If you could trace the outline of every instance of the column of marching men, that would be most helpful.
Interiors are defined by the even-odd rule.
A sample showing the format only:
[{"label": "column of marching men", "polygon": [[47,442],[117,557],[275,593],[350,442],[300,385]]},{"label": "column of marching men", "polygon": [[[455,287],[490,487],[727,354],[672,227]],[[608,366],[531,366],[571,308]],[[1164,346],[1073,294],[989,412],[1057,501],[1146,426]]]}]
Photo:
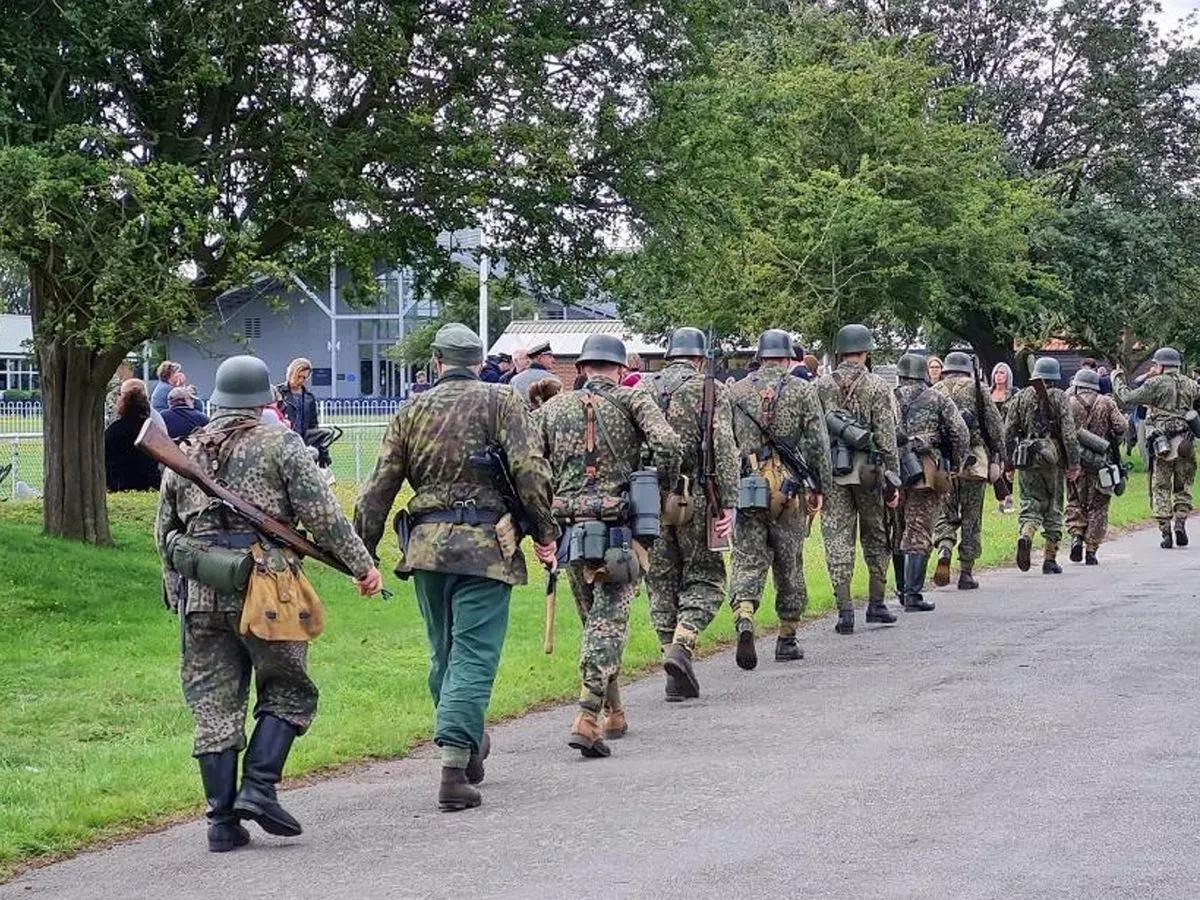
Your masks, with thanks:
[{"label": "column of marching men", "polygon": [[[531,537],[538,562],[556,576],[564,570],[581,620],[578,705],[566,743],[587,758],[605,758],[630,725],[618,682],[632,603],[643,579],[663,654],[666,701],[683,702],[701,696],[693,659],[698,637],[728,600],[737,632],[736,665],[747,671],[758,667],[755,620],[770,571],[779,623],[773,657],[781,665],[804,659],[796,631],[808,605],[802,549],[818,515],[837,607],[836,634],[853,636],[857,618],[850,587],[858,544],[869,572],[865,623],[893,626],[898,620],[885,595],[889,562],[903,611],[933,611],[924,581],[935,550],[934,584],[949,585],[956,542],[959,590],[975,589],[984,501],[990,484],[1001,499],[1014,469],[1020,494],[1017,566],[1028,571],[1037,530],[1043,533],[1042,573],[1059,574],[1065,502],[1071,561],[1097,564],[1111,496],[1123,492],[1126,471],[1116,453],[1126,425],[1119,407],[1146,406],[1152,501],[1164,548],[1186,545],[1199,421],[1197,384],[1182,375],[1178,352],[1160,348],[1145,381],[1135,388],[1118,368],[1113,377],[1115,399],[1100,394],[1097,373],[1081,369],[1064,392],[1057,360],[1038,358],[1027,386],[1007,402],[1003,418],[967,353],[950,352],[934,385],[924,355],[901,356],[896,390],[871,371],[872,335],[864,325],[847,325],[837,334],[834,368],[814,381],[794,374],[799,356],[789,333],[772,328],[760,336],[753,370],[730,386],[715,381],[710,341],[698,328],[680,327],[670,335],[663,369],[628,379],[626,347],[616,336],[592,335],[583,344],[573,391],[550,373],[515,388],[482,381],[483,343],[468,327],[452,323],[433,339],[434,387],[401,409],[388,426],[377,463],[348,521],[297,434],[260,419],[273,398],[266,366],[254,357],[234,357],[218,368],[212,421],[181,447],[199,468],[285,526],[300,522],[367,596],[382,589],[373,559],[390,523],[400,544],[399,577],[411,579],[427,632],[436,741],[442,755],[438,808],[451,812],[479,806],[490,739],[483,726],[507,627],[512,587],[528,581],[521,538]],[[208,805],[208,848],[219,853],[248,843],[247,820],[278,836],[302,833],[275,793],[292,743],[313,720],[318,692],[306,673],[307,641],[320,632],[321,608],[292,549],[211,497],[178,467],[164,478],[156,535],[163,556],[167,601],[181,616],[184,694],[196,718],[195,748]],[[246,743],[245,719],[251,677],[257,689],[254,736]],[[393,503],[406,481],[414,492],[405,509],[391,519]]]}]

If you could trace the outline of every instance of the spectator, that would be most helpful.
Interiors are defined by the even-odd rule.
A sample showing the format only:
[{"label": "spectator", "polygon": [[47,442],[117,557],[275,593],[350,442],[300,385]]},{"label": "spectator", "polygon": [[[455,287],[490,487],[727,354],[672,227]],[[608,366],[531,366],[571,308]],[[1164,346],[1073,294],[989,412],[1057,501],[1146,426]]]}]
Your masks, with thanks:
[{"label": "spectator", "polygon": [[134,372],[127,362],[122,362],[117,368],[116,372],[109,384],[109,392],[105,400],[104,426],[106,427],[115,420],[117,402],[119,398],[122,384],[134,376]]},{"label": "spectator", "polygon": [[416,372],[415,381],[410,388],[410,395],[416,395],[429,390],[433,386],[428,383],[427,373],[423,370]]},{"label": "spectator", "polygon": [[534,383],[529,390],[531,409],[536,410],[562,391],[563,387],[561,380],[545,378]]},{"label": "spectator", "polygon": [[208,424],[208,417],[195,408],[193,389],[190,385],[172,388],[168,396],[169,408],[161,415],[168,434],[174,441],[179,441],[190,435],[194,430]]},{"label": "spectator", "polygon": [[812,376],[805,362],[805,352],[802,347],[796,346],[791,371],[793,376],[806,381],[812,381]]},{"label": "spectator", "polygon": [[509,383],[528,407],[529,401],[528,389],[532,384],[545,378],[550,378],[561,381],[551,370],[554,362],[554,358],[549,341],[542,341],[529,348],[528,354],[529,364],[527,368],[513,377]]},{"label": "spectator", "polygon": [[941,358],[935,355],[930,355],[927,360],[929,375],[929,379],[931,384],[939,382],[942,378],[943,362]]},{"label": "spectator", "polygon": [[168,396],[172,388],[185,385],[187,376],[183,373],[181,364],[173,361],[167,360],[159,364],[157,371],[158,380],[154,388],[150,403],[152,409],[161,413],[169,408]]},{"label": "spectator", "polygon": [[[1001,415],[1002,422],[1006,419],[1008,405],[1015,395],[1012,369],[1005,363],[1001,362],[994,366],[991,375],[991,395]],[[1004,514],[1009,514],[1013,512],[1014,504],[1011,492],[1004,501],[999,503],[999,511]],[[1002,478],[1008,477],[1002,474]]]},{"label": "spectator", "polygon": [[1112,393],[1112,382],[1109,370],[1106,366],[1100,366],[1097,371],[1099,378],[1099,393],[1102,395],[1107,395]]},{"label": "spectator", "polygon": [[263,424],[270,425],[282,425],[290,430],[290,424],[287,420],[282,407],[282,396],[278,388],[274,386],[272,387],[273,397],[273,403],[263,408],[260,418]]},{"label": "spectator", "polygon": [[282,409],[284,417],[290,424],[292,430],[302,437],[310,430],[319,426],[318,412],[316,398],[307,387],[307,382],[312,373],[312,364],[307,358],[296,358],[289,364],[286,374],[286,382],[278,386],[282,399]]},{"label": "spectator", "polygon": [[621,382],[623,386],[634,387],[639,383],[642,377],[642,360],[639,354],[635,352],[630,352],[627,356],[627,368],[629,372]]},{"label": "spectator", "polygon": [[499,383],[501,377],[503,373],[501,367],[501,359],[499,355],[488,355],[480,371],[480,380],[486,383]]},{"label": "spectator", "polygon": [[1081,368],[1092,370],[1097,370],[1097,365],[1095,358],[1085,358],[1081,360]]},{"label": "spectator", "polygon": [[804,356],[804,365],[808,368],[810,375],[810,380],[816,379],[819,373],[820,363],[816,356],[810,353]]},{"label": "spectator", "polygon": [[518,348],[513,351],[511,359],[511,366],[507,372],[501,377],[501,383],[509,384],[513,378],[529,366],[528,352],[523,348]]},{"label": "spectator", "polygon": [[109,491],[158,490],[160,483],[160,472],[156,462],[136,447],[134,443],[144,424],[152,413],[145,385],[138,379],[130,379],[123,382],[117,404],[115,420],[106,428],[104,436],[106,484]]}]

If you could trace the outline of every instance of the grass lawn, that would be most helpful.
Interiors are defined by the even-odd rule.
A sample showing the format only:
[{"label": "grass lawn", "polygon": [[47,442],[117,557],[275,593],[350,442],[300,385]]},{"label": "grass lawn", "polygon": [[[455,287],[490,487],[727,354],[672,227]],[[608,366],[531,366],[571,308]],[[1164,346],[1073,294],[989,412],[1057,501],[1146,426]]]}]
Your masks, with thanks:
[{"label": "grass lawn", "polygon": [[[150,536],[155,496],[116,495],[109,499],[116,548],[92,548],[42,537],[38,505],[0,503],[0,770],[0,881],[22,862],[75,849],[91,840],[135,829],[202,806],[196,767],[190,756],[191,718],[182,700],[177,675],[179,645],[177,620],[159,604],[159,567]],[[387,578],[396,595],[390,603],[359,598],[345,578],[313,564],[309,572],[328,606],[327,630],[311,649],[312,673],[321,690],[321,710],[309,735],[298,743],[287,770],[293,775],[352,760],[399,756],[432,733],[432,711],[426,688],[427,660],[423,630],[410,584]],[[498,719],[547,701],[570,699],[577,692],[576,655],[579,625],[564,578],[560,592],[555,654],[548,658],[542,651],[543,586],[540,580],[514,592],[510,630],[490,714]],[[636,603],[625,669],[632,672],[654,666],[659,655],[643,592]],[[984,530],[984,564],[1006,563],[1014,553],[1016,516],[1001,516],[989,501]],[[821,615],[831,607],[831,591],[816,528],[805,549],[812,616]],[[1149,513],[1144,474],[1136,474],[1128,492],[1113,504],[1112,523],[1118,527],[1144,520]],[[731,638],[732,624],[727,608],[702,640],[708,646]],[[865,572],[858,566],[856,594],[865,591]],[[352,502],[352,487],[338,487],[347,506]],[[767,603],[761,619],[766,626],[775,621]],[[564,754],[569,715],[563,714]],[[1040,575],[1031,575],[1031,586],[1041,587]]]}]

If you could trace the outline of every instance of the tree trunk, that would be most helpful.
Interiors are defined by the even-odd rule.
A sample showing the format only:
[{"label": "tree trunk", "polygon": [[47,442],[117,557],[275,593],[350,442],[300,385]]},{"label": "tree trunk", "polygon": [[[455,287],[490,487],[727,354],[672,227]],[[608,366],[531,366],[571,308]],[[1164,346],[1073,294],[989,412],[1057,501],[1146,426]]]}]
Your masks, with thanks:
[{"label": "tree trunk", "polygon": [[31,269],[31,295],[39,362],[43,415],[43,527],[46,534],[99,544],[111,544],[107,513],[103,431],[103,406],[109,380],[127,349],[118,347],[97,351],[63,336],[42,334],[38,326],[47,320],[46,312],[68,301],[55,295],[56,286],[36,269]]},{"label": "tree trunk", "polygon": [[1013,359],[1012,336],[1001,332],[986,314],[973,310],[965,312],[961,319],[951,322],[943,322],[941,326],[951,333],[969,342],[982,361],[984,374],[990,377],[991,370],[997,363],[1004,362],[1011,366]]}]

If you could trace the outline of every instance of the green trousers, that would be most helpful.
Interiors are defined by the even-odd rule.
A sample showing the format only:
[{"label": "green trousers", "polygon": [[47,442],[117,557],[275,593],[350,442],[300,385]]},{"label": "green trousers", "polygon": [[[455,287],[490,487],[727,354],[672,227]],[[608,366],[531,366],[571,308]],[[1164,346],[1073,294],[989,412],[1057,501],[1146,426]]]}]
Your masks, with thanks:
[{"label": "green trousers", "polygon": [[435,741],[439,746],[469,749],[479,748],[483,738],[485,718],[507,628],[511,593],[511,585],[490,578],[418,570],[412,573],[419,606],[426,625],[431,661],[429,686],[436,710]]}]

